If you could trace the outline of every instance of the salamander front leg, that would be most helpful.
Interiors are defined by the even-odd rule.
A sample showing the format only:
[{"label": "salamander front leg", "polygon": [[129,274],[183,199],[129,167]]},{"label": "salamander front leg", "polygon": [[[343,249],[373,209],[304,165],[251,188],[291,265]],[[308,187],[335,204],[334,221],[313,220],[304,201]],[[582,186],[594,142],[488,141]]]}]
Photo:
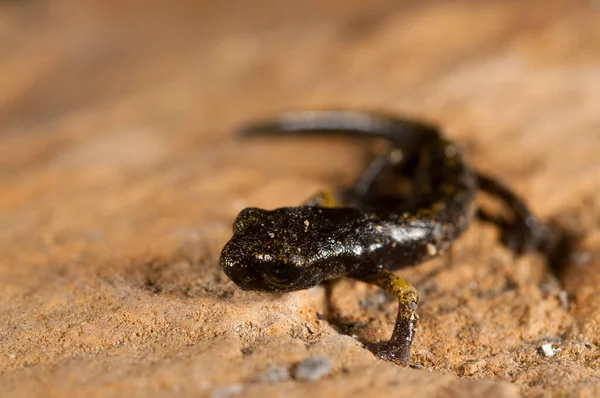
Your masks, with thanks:
[{"label": "salamander front leg", "polygon": [[408,365],[410,357],[410,350],[414,335],[415,329],[418,319],[417,309],[418,297],[418,292],[410,283],[400,278],[389,271],[382,269],[378,269],[375,273],[356,276],[352,276],[356,279],[376,285],[397,299],[399,304],[396,322],[390,340],[386,342],[375,344],[371,344],[368,348],[378,357],[404,366]]},{"label": "salamander front leg", "polygon": [[327,207],[332,207],[336,206],[336,201],[334,196],[331,192],[327,191],[320,191],[308,198],[303,204],[304,206]]}]

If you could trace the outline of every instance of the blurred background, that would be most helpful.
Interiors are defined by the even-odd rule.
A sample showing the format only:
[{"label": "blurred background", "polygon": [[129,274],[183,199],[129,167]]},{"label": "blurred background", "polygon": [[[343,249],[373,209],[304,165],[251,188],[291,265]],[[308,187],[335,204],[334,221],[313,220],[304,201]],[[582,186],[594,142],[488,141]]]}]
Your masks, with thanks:
[{"label": "blurred background", "polygon": [[[234,149],[202,162],[217,143],[236,145],[221,140],[232,135],[241,122],[287,109],[334,107],[380,109],[439,122],[468,152],[469,157],[484,170],[495,170],[534,196],[544,197],[543,213],[556,214],[576,192],[588,196],[597,186],[587,181],[595,172],[598,119],[597,107],[600,84],[600,38],[598,5],[591,1],[506,2],[502,1],[411,2],[382,0],[274,1],[169,2],[159,1],[12,1],[0,1],[0,175],[9,187],[2,200],[8,209],[29,194],[43,196],[56,180],[78,182],[78,193],[98,185],[110,190],[118,178],[121,183],[155,176],[172,167],[172,173],[196,183],[205,177],[200,170],[223,169]],[[284,151],[274,157],[295,173],[311,166]],[[572,189],[547,197],[546,188],[555,178],[572,177]],[[269,164],[251,155],[248,162],[268,173]],[[329,173],[337,175],[360,165],[342,164]],[[312,176],[324,173],[322,163],[313,166]],[[167,183],[161,189],[167,192],[174,188]],[[233,163],[245,162],[237,153]],[[315,162],[332,155],[313,156]],[[183,165],[188,158],[201,163]],[[29,177],[37,181],[25,188]],[[578,140],[565,139],[576,133]],[[281,205],[275,199],[267,205]]]}]

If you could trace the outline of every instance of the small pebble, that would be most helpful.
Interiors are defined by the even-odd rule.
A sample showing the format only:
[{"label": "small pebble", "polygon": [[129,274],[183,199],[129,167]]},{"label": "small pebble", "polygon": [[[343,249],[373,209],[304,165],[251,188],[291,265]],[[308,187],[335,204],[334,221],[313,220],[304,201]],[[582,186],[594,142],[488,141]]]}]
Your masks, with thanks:
[{"label": "small pebble", "polygon": [[314,357],[310,357],[304,360],[298,364],[294,371],[294,378],[300,380],[315,381],[328,374],[332,371],[332,367],[330,359],[326,357],[320,357],[316,356]]},{"label": "small pebble", "polygon": [[213,394],[212,393],[211,398],[229,398],[241,393],[245,390],[244,386],[240,384],[236,384],[225,387],[214,389]]},{"label": "small pebble", "polygon": [[285,367],[281,366],[271,365],[266,373],[265,373],[259,377],[259,381],[265,383],[274,383],[286,381],[290,379],[290,375],[289,370]]},{"label": "small pebble", "polygon": [[540,347],[542,354],[547,357],[551,357],[557,354],[562,349],[558,348],[554,348],[552,344],[550,343],[546,344],[545,344]]}]

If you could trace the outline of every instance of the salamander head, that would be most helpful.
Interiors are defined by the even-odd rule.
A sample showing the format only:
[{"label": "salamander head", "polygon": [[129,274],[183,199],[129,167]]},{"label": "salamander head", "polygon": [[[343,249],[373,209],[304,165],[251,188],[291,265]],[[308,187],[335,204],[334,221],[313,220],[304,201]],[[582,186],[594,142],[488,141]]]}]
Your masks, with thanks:
[{"label": "salamander head", "polygon": [[316,207],[291,207],[269,211],[253,208],[244,209],[238,216],[234,224],[234,235],[222,250],[220,264],[227,276],[243,290],[255,290],[275,292],[287,292],[309,288],[324,280],[339,274],[340,262],[330,257],[335,253],[336,241],[331,235],[331,224],[325,214],[329,210]]}]

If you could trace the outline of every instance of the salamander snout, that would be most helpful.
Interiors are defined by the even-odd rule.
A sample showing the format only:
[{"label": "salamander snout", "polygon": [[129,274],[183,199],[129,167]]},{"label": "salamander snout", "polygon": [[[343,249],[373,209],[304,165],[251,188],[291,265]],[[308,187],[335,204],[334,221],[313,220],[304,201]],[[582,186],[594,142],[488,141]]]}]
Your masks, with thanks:
[{"label": "salamander snout", "polygon": [[322,236],[330,236],[320,229],[333,224],[323,219],[322,209],[315,207],[300,207],[298,208],[282,208],[271,211],[249,208],[242,210],[234,223],[233,236],[223,249],[220,260],[221,267],[227,276],[243,290],[256,290],[274,292],[289,292],[309,288],[330,276],[330,263],[326,255],[333,252],[323,245]]},{"label": "salamander snout", "polygon": [[277,255],[239,249],[241,245],[234,236],[225,246],[221,254],[220,265],[227,276],[243,290],[256,290],[276,292],[286,292],[298,290],[305,287],[297,285],[303,282],[304,260],[301,256],[287,255]]}]

